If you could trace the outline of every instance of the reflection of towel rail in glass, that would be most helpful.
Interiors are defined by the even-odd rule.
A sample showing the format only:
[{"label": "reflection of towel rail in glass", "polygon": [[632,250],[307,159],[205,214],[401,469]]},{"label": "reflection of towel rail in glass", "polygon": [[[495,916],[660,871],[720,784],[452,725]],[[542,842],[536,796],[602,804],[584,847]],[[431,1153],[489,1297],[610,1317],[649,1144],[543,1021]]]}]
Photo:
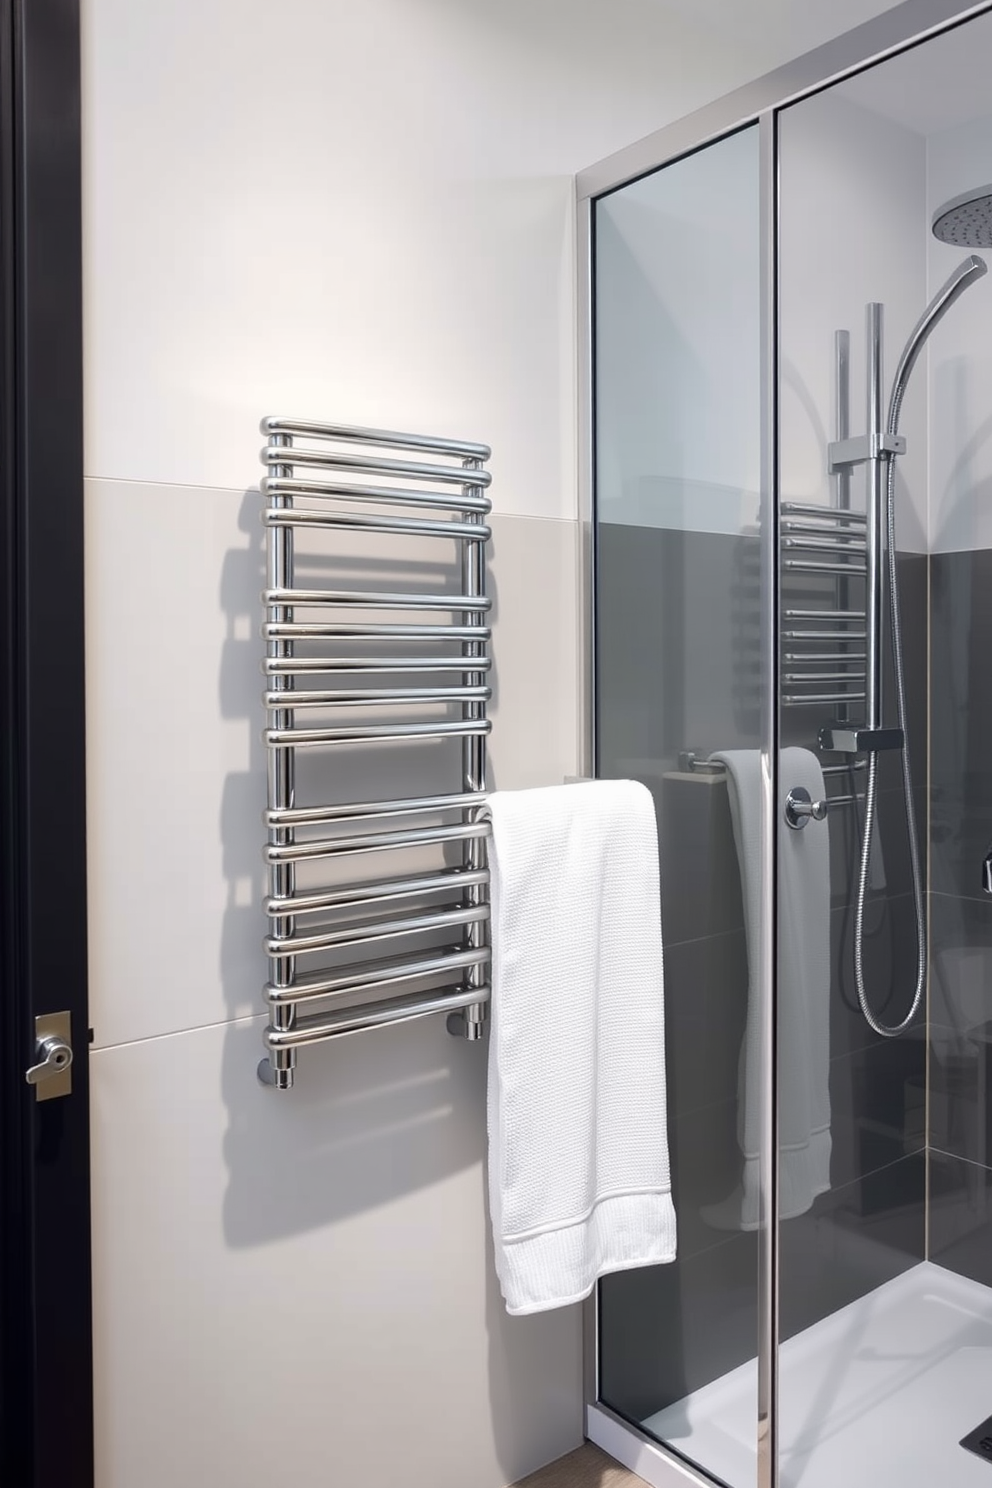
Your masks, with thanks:
[{"label": "reflection of towel rail in glass", "polygon": [[[267,417],[262,424],[267,568],[263,624],[268,795],[266,848],[269,982],[264,991],[270,1014],[259,1078],[281,1089],[292,1087],[298,1048],[344,1034],[446,1012],[452,1031],[479,1038],[489,997],[487,822],[480,816],[486,789],[487,706],[491,698],[485,547],[490,536],[488,446],[399,433]],[[454,738],[461,755],[460,777],[448,794],[422,792],[393,799],[298,802],[297,750],[368,749],[362,761],[397,751],[396,770],[406,772],[409,746],[444,753]],[[360,588],[341,582],[342,554],[327,548],[327,533],[453,542],[456,556],[450,588],[434,579],[425,591]],[[374,862],[381,853],[394,866],[380,879],[320,877],[342,863]],[[392,685],[410,674],[424,685]],[[425,867],[425,851],[447,855]],[[383,571],[397,567],[393,547]],[[359,567],[374,562],[363,548]]]},{"label": "reflection of towel rail in glass", "polygon": [[866,572],[866,520],[864,514],[842,506],[825,506],[785,501],[781,507],[781,556],[784,599],[782,639],[782,704],[791,707],[838,707],[842,718],[847,704],[864,704],[866,694],[866,610],[850,606],[852,590],[863,591]]},{"label": "reflection of towel rail in glass", "polygon": [[[699,758],[693,750],[681,751],[679,757],[679,768],[681,772],[702,774],[722,777],[726,775],[726,767],[722,761]],[[858,759],[850,763],[825,765],[820,767],[825,780],[840,776],[850,777],[851,773],[863,772],[866,768],[866,760]],[[827,797],[830,806],[847,805],[864,800],[860,792]]]}]

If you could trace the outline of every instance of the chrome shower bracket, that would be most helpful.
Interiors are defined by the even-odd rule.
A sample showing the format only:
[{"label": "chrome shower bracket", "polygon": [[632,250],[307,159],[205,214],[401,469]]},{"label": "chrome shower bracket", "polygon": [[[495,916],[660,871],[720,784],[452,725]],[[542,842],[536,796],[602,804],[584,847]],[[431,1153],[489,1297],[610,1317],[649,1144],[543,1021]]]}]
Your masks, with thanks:
[{"label": "chrome shower bracket", "polygon": [[887,455],[904,455],[907,447],[905,436],[874,432],[866,435],[834,441],[829,444],[827,449],[828,463],[828,473],[835,474],[853,467]]},{"label": "chrome shower bracket", "polygon": [[822,751],[850,754],[871,753],[904,747],[904,732],[898,728],[879,728],[857,727],[843,722],[822,727],[819,733],[819,746]]}]

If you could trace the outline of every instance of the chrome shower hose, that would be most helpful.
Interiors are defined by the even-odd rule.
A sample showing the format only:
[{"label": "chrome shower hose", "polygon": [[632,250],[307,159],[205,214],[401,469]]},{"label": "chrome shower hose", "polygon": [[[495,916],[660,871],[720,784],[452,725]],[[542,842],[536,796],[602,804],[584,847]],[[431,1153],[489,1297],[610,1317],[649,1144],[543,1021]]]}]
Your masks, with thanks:
[{"label": "chrome shower hose", "polygon": [[[901,1022],[891,1026],[882,1023],[869,1006],[866,989],[863,951],[865,906],[869,880],[872,844],[877,806],[878,752],[872,753],[869,758],[854,928],[854,963],[857,994],[862,1013],[874,1032],[883,1037],[895,1037],[904,1032],[916,1017],[925,988],[927,949],[921,866],[913,800],[910,749],[907,727],[902,635],[897,578],[894,487],[896,459],[894,455],[888,459],[886,486],[886,512],[890,618],[898,723],[903,733],[902,776],[916,924],[917,952],[916,984],[910,1008]],[[889,433],[896,434],[902,398],[901,392],[894,397],[889,419]]]}]

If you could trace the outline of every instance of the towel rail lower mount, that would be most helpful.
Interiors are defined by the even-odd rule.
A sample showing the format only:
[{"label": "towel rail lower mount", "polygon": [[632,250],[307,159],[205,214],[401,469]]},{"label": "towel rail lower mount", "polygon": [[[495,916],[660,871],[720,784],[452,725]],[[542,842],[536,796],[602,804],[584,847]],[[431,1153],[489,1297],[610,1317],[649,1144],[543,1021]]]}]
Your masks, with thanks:
[{"label": "towel rail lower mount", "polygon": [[[266,750],[268,763],[266,940],[268,1024],[259,1078],[280,1090],[293,1086],[298,1049],[355,1032],[447,1012],[449,1030],[479,1039],[489,998],[488,822],[482,819],[492,670],[485,553],[489,536],[489,447],[462,441],[272,417],[262,421],[267,575],[264,603]],[[418,771],[431,775],[418,794],[339,800],[345,758],[410,785]],[[414,574],[412,584],[355,587],[355,573]],[[363,864],[389,863],[381,877],[362,876]],[[450,785],[437,789],[438,770],[451,773]],[[415,586],[421,573],[430,575],[429,587]]]}]

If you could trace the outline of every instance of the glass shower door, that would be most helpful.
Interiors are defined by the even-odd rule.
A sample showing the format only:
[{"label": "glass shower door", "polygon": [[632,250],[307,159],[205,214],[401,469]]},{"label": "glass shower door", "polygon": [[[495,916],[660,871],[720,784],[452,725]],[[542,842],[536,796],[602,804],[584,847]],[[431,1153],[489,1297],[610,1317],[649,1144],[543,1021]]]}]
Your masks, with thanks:
[{"label": "glass shower door", "polygon": [[679,1459],[739,1488],[756,1483],[758,1305],[762,1207],[763,991],[759,963],[762,886],[762,770],[768,768],[769,677],[762,663],[772,580],[762,557],[762,265],[758,126],[740,130],[596,201],[594,210],[596,774],[643,781],[655,798],[661,856],[669,1142],[678,1230],[678,1259],[671,1265],[618,1272],[601,1280],[599,1315],[599,1398],[606,1407],[646,1430]]}]

